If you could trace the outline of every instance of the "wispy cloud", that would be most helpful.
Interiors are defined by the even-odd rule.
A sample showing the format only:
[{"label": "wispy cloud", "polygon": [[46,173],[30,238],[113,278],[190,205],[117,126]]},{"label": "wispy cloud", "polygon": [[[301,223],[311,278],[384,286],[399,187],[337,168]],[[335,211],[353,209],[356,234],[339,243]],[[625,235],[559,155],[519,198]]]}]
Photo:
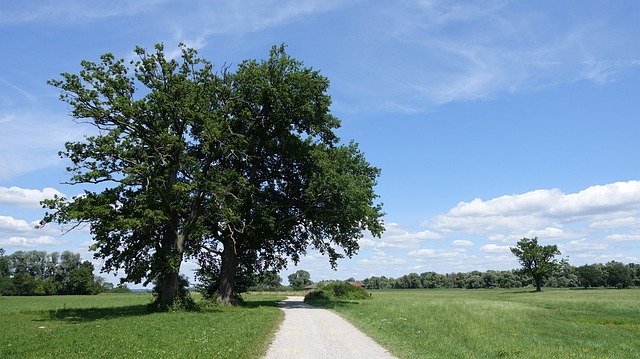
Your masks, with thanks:
[{"label": "wispy cloud", "polygon": [[22,1],[18,2],[2,1],[2,12],[0,12],[0,24],[6,24],[27,23],[39,21],[62,23],[60,22],[68,22],[85,21],[89,20],[125,16],[130,16],[153,10],[157,6],[167,2],[167,0],[143,0],[135,1],[117,0],[106,2],[92,2],[77,0],[63,0],[55,1],[48,0],[44,1]]},{"label": "wispy cloud", "polygon": [[[29,92],[22,88],[4,79],[0,78],[0,84],[2,84],[19,93],[20,94],[30,102],[34,102],[35,100],[35,96]],[[1,123],[1,118],[0,121]]]},{"label": "wispy cloud", "polygon": [[36,169],[45,168],[57,164],[61,159],[57,156],[58,151],[63,150],[65,141],[74,141],[82,139],[84,135],[95,130],[74,123],[71,119],[63,114],[52,114],[47,111],[41,111],[36,108],[35,110],[27,109],[10,113],[0,114],[0,123],[2,123],[2,130],[0,134],[0,153],[4,153],[0,158],[0,180],[10,178]]},{"label": "wispy cloud", "polygon": [[[230,35],[237,36],[283,26],[295,21],[311,16],[335,10],[345,6],[344,2],[334,0],[324,1],[315,0],[305,1],[272,1],[242,0],[241,1],[221,2],[213,5],[205,0],[179,4],[166,4],[157,11],[162,14],[162,21],[172,34],[173,42],[183,42],[194,48],[200,48],[207,45],[210,37],[220,35]],[[176,11],[176,6],[180,6],[180,11]]]},{"label": "wispy cloud", "polygon": [[[394,3],[387,6],[372,6],[370,26],[385,23],[384,29],[363,31],[367,46],[360,51],[374,54],[367,63],[371,76],[364,72],[357,79],[368,83],[368,89],[378,93],[377,107],[386,106],[389,111],[415,112],[424,111],[446,103],[492,98],[506,93],[529,92],[582,80],[603,84],[618,80],[620,74],[640,67],[639,46],[631,40],[636,37],[635,28],[602,15],[596,18],[564,17],[547,8],[526,6],[523,2],[507,1],[427,1]],[[383,50],[388,46],[393,49],[391,54]],[[374,51],[370,47],[381,48]]]}]

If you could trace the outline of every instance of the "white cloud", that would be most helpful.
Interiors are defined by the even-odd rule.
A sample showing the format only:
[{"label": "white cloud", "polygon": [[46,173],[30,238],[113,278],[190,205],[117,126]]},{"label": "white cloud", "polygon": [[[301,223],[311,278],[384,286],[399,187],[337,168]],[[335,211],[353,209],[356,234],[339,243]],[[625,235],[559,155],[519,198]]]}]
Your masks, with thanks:
[{"label": "white cloud", "polygon": [[462,247],[460,248],[470,247],[474,245],[474,243],[468,240],[455,240],[452,242],[452,246],[455,247]]},{"label": "white cloud", "polygon": [[25,237],[32,238],[44,236],[53,236],[60,235],[60,227],[54,224],[51,224],[41,228],[38,227],[39,221],[28,222],[22,219],[17,219],[13,217],[0,215],[0,238],[17,237]]},{"label": "white cloud", "polygon": [[459,259],[462,257],[466,256],[465,251],[455,250],[451,251],[436,249],[426,248],[422,248],[424,249],[413,250],[408,253],[409,256],[417,258],[429,258],[452,259]]},{"label": "white cloud", "polygon": [[45,199],[51,199],[56,195],[61,197],[65,196],[60,192],[53,188],[44,188],[43,190],[31,189],[26,189],[18,187],[0,187],[0,204],[8,204],[29,207],[39,208],[40,204],[39,202]]},{"label": "white cloud", "polygon": [[0,215],[0,233],[22,233],[29,232],[35,229],[35,225],[24,220],[14,218],[10,216],[4,216]]},{"label": "white cloud", "polygon": [[389,223],[384,225],[386,229],[380,238],[364,238],[359,241],[359,245],[380,248],[415,248],[425,241],[430,240],[434,240],[444,238],[441,234],[429,230],[415,231],[405,228],[395,223]]},{"label": "white cloud", "polygon": [[640,233],[630,233],[628,234],[615,234],[609,235],[605,237],[606,240],[615,241],[636,241],[640,240]]},{"label": "white cloud", "polygon": [[565,245],[560,245],[561,252],[565,253],[569,251],[577,252],[588,251],[600,251],[608,249],[609,245],[605,243],[600,242],[588,241],[585,239],[581,239],[579,240],[575,240],[571,241]]},{"label": "white cloud", "polygon": [[[477,198],[469,202],[461,202],[447,213],[436,218],[433,225],[437,230],[462,231],[473,233],[495,233],[489,238],[495,241],[505,240],[504,232],[512,232],[516,236],[564,237],[568,235],[562,228],[562,223],[584,222],[601,222],[603,215],[610,216],[640,210],[640,181],[629,181],[593,186],[576,193],[564,194],[558,189],[543,189],[515,195],[508,195],[486,200]],[[520,232],[527,227],[526,233]]]},{"label": "white cloud", "polygon": [[61,242],[49,236],[40,236],[32,238],[20,237],[11,237],[8,239],[0,240],[0,245],[10,247],[34,247],[42,245],[57,245]]},{"label": "white cloud", "polygon": [[359,262],[363,267],[368,268],[375,268],[377,269],[383,267],[395,266],[404,264],[406,261],[401,258],[389,255],[385,252],[378,250],[376,250],[370,257],[359,260]]},{"label": "white cloud", "polygon": [[624,216],[624,213],[616,213],[616,216],[613,218],[605,218],[592,222],[588,227],[600,229],[612,228],[631,227],[640,225],[640,219],[632,215]]},{"label": "white cloud", "polygon": [[479,249],[482,251],[488,253],[505,253],[510,252],[510,247],[508,246],[501,246],[491,243],[489,244],[484,245]]}]

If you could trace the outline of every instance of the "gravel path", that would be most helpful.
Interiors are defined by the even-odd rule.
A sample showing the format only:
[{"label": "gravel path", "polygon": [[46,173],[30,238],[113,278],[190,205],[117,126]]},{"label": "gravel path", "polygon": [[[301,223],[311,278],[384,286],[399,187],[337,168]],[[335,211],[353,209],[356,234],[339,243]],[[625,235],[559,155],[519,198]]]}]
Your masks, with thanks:
[{"label": "gravel path", "polygon": [[285,313],[285,318],[270,347],[265,359],[283,359],[296,358],[305,359],[320,358],[324,359],[335,358],[364,358],[368,359],[387,358],[394,358],[391,354],[338,315],[328,310],[312,307],[303,303],[303,297],[289,297],[279,305]]}]

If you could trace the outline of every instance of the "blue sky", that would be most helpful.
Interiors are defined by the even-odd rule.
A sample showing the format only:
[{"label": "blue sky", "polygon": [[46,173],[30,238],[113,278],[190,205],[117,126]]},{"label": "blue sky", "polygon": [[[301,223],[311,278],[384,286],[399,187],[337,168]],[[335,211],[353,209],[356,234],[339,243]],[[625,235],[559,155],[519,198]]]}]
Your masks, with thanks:
[{"label": "blue sky", "polygon": [[[44,214],[37,201],[55,193],[75,195],[82,189],[59,184],[66,179],[65,162],[56,156],[66,140],[80,140],[88,129],[73,123],[56,90],[45,83],[62,72],[77,72],[81,60],[97,60],[100,53],[111,52],[119,57],[133,58],[133,48],[162,42],[173,53],[180,41],[198,49],[201,55],[218,64],[236,64],[247,58],[264,58],[272,45],[286,43],[290,54],[319,70],[331,80],[332,112],[342,120],[341,138],[357,140],[370,162],[383,170],[377,190],[385,207],[387,230],[381,239],[364,237],[358,257],[340,261],[337,273],[331,270],[327,259],[312,252],[298,265],[282,273],[283,277],[299,268],[310,271],[313,280],[381,275],[397,276],[411,272],[445,272],[513,268],[519,266],[507,248],[523,237],[538,236],[542,243],[555,243],[574,265],[607,261],[640,262],[640,120],[640,4],[636,1],[391,1],[204,1],[174,2],[155,0],[99,2],[73,1],[0,1],[0,224],[0,245],[10,253],[18,250],[79,251],[89,260],[90,233],[84,229],[61,236],[61,228],[50,226],[37,230],[32,227]],[[184,267],[187,274],[194,266],[188,262]]]}]

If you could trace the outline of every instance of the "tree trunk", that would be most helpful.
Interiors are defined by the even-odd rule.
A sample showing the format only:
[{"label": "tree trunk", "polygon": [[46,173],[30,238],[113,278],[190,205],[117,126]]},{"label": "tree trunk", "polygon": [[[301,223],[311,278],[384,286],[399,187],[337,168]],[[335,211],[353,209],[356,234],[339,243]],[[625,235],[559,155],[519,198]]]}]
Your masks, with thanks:
[{"label": "tree trunk", "polygon": [[164,273],[162,280],[162,287],[160,299],[160,304],[164,306],[171,305],[177,297],[179,270],[171,273]]},{"label": "tree trunk", "polygon": [[223,249],[221,267],[219,280],[218,293],[222,304],[233,305],[238,304],[238,302],[235,291],[236,270],[237,262],[237,255],[235,252],[235,248],[230,244],[225,244]]},{"label": "tree trunk", "polygon": [[171,229],[176,227],[174,223],[173,228],[168,229],[165,233],[163,247],[164,253],[162,267],[159,278],[159,306],[164,307],[172,305],[179,294],[178,292],[179,282],[179,273],[184,251],[183,245],[185,236]]},{"label": "tree trunk", "polygon": [[537,278],[534,279],[536,287],[536,292],[541,292],[542,280],[543,279]]}]

